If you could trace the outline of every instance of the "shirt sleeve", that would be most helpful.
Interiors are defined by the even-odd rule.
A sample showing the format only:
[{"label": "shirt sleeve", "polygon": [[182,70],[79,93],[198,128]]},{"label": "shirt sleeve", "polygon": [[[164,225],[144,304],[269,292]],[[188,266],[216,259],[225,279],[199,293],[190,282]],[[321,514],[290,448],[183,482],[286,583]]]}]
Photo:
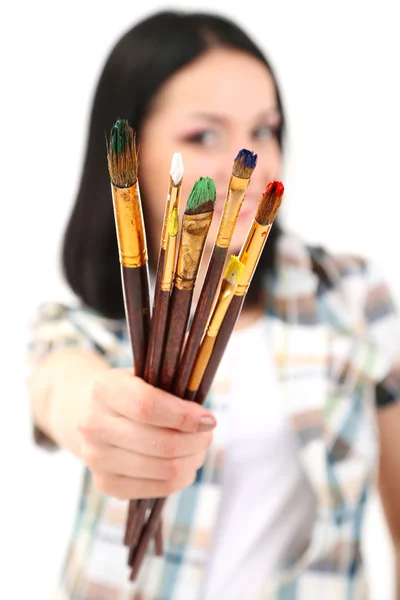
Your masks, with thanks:
[{"label": "shirt sleeve", "polygon": [[376,403],[379,408],[384,407],[400,400],[400,313],[389,287],[380,271],[374,264],[366,263],[366,274],[367,286],[365,298],[364,311],[369,337],[387,359],[390,366],[384,378],[376,385]]},{"label": "shirt sleeve", "polygon": [[[68,347],[74,347],[93,350],[99,353],[107,359],[111,367],[126,366],[132,365],[132,360],[128,348],[126,337],[126,328],[123,321],[107,319],[83,306],[72,307],[60,303],[48,302],[40,305],[28,324],[28,342],[26,360],[26,377],[28,382],[31,373],[40,360],[49,353],[59,348]],[[32,426],[33,441],[41,447],[54,450],[58,447],[33,421]]]}]

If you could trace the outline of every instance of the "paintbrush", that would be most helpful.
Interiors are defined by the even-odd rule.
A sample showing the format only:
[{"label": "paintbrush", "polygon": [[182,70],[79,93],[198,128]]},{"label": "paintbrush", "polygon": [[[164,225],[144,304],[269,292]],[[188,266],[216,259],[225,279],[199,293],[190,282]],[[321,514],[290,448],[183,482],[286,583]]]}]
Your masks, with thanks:
[{"label": "paintbrush", "polygon": [[[195,284],[203,253],[205,243],[213,215],[216,196],[215,184],[211,178],[201,177],[194,185],[189,196],[182,221],[180,241],[173,288],[169,305],[168,326],[164,349],[159,385],[163,389],[169,391],[171,386],[182,348],[189,318]],[[148,524],[154,522],[154,515],[160,515],[165,499],[160,498],[155,501],[148,520],[141,532],[136,551],[130,553],[129,562],[133,567],[130,579],[133,579],[141,561],[138,557],[143,555],[151,536],[156,532],[158,525],[154,529],[151,525],[151,534],[148,538],[149,529]],[[136,544],[138,530],[136,526],[134,540]]]},{"label": "paintbrush", "polygon": [[209,316],[220,284],[228,250],[236,224],[239,213],[255,167],[257,162],[257,155],[246,149],[242,149],[235,158],[232,169],[220,222],[212,254],[210,259],[189,333],[179,364],[174,382],[173,393],[179,397],[183,398]]},{"label": "paintbrush", "polygon": [[[191,391],[194,396],[213,350],[214,343],[220,327],[244,270],[244,264],[240,262],[237,256],[231,256],[224,274],[217,300],[204,337],[196,357],[194,368],[189,381],[189,386]],[[130,577],[133,581],[137,574],[145,554],[149,541],[158,529],[165,499],[159,499],[154,506],[147,522],[141,534],[135,553],[131,555],[131,565],[132,569]]]},{"label": "paintbrush", "polygon": [[112,127],[107,148],[108,167],[111,181],[111,187],[120,263],[125,310],[129,336],[133,355],[135,376],[143,377],[148,340],[150,321],[150,303],[148,263],[146,238],[137,172],[138,167],[137,152],[134,132],[125,119],[118,119]]},{"label": "paintbrush", "polygon": [[[172,159],[169,184],[163,222],[155,284],[153,307],[144,375],[145,382],[157,387],[166,330],[171,288],[172,288],[175,267],[179,225],[179,207],[183,174],[183,165],[181,153],[175,153]],[[151,499],[145,499],[130,503],[124,541],[125,545],[135,547],[147,512],[151,505]],[[157,542],[160,547],[158,551],[162,553],[160,537]],[[161,536],[161,527],[158,535]]]},{"label": "paintbrush", "polygon": [[198,404],[203,404],[206,398],[231,335],[242,309],[246,295],[275,218],[279,210],[283,198],[284,188],[283,184],[278,181],[269,183],[259,202],[255,217],[239,254],[239,260],[245,265],[244,270],[215,341],[211,357],[208,363],[194,399]]},{"label": "paintbrush", "polygon": [[194,185],[188,199],[182,221],[180,242],[173,288],[171,295],[166,338],[159,383],[159,387],[165,390],[170,391],[182,349],[189,319],[194,289],[205,243],[213,215],[216,196],[215,182],[209,177],[201,177]]},{"label": "paintbrush", "polygon": [[190,376],[185,396],[186,399],[193,400],[195,397],[208,363],[212,354],[216,339],[223,321],[242,276],[245,266],[236,255],[232,255],[229,260],[221,285],[219,294],[204,336],[197,354],[192,372]]}]

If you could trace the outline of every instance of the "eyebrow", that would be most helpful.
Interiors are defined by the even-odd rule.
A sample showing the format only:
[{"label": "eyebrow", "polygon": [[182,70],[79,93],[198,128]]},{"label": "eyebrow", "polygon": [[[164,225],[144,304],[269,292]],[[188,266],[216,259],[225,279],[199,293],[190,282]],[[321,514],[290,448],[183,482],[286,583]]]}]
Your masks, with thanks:
[{"label": "eyebrow", "polygon": [[[207,113],[196,112],[189,116],[196,118],[200,118],[209,120],[218,124],[225,123],[228,119],[222,116],[213,114]],[[280,111],[278,107],[273,107],[262,112],[257,116],[257,120],[271,116],[276,116],[276,115],[280,116]]]}]

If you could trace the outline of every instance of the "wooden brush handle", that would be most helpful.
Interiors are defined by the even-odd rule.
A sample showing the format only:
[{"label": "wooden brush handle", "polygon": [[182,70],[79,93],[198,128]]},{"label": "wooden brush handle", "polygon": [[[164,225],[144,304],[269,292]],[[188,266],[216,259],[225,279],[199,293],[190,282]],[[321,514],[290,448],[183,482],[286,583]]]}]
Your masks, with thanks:
[{"label": "wooden brush handle", "polygon": [[204,404],[214,378],[228,343],[233,330],[243,307],[245,296],[234,296],[230,304],[219,331],[215,343],[211,356],[201,382],[194,399],[198,404]]},{"label": "wooden brush handle", "polygon": [[167,291],[161,291],[158,293],[151,323],[148,348],[144,373],[144,380],[153,386],[157,386],[159,378],[164,346],[165,336],[167,329],[169,301],[170,301],[170,293]]},{"label": "wooden brush handle", "polygon": [[215,246],[208,265],[206,274],[190,330],[181,359],[178,366],[174,384],[173,393],[180,398],[186,397],[185,393],[197,354],[219,285],[228,249]]},{"label": "wooden brush handle", "polygon": [[[181,290],[174,287],[169,303],[168,320],[168,329],[164,347],[163,360],[161,369],[159,387],[165,390],[170,390],[183,345],[188,322],[193,294],[193,290]],[[125,539],[128,545],[137,550],[130,552],[129,558],[130,564],[133,560],[131,579],[135,578],[150,539],[157,531],[161,517],[161,512],[165,499],[159,498],[153,506],[147,523],[143,526],[146,510],[151,507],[151,501],[147,500],[139,501],[137,510],[130,522],[130,527]]]},{"label": "wooden brush handle", "polygon": [[148,521],[143,529],[135,551],[130,554],[130,563],[131,569],[130,580],[134,581],[144,557],[146,550],[151,538],[156,535],[159,528],[162,510],[166,499],[164,498],[158,498],[155,502],[150,515]]},{"label": "wooden brush handle", "polygon": [[[163,312],[168,311],[169,292],[163,292],[161,288],[165,259],[165,250],[160,248],[156,277],[152,315],[150,325],[150,330],[144,372],[144,380],[152,385],[156,386],[157,384],[164,340],[165,330],[160,332],[159,325],[160,319],[163,315]],[[164,329],[166,323],[167,313],[164,317]]]},{"label": "wooden brush handle", "polygon": [[164,349],[164,353],[160,376],[159,387],[167,391],[171,390],[174,378],[184,342],[187,326],[189,320],[191,304],[193,295],[193,289],[189,290],[181,290],[174,286],[170,300],[170,304],[168,316],[168,329]]},{"label": "wooden brush handle", "polygon": [[[232,332],[239,316],[244,302],[244,296],[234,296],[231,302],[222,324],[214,345],[210,360],[203,376],[202,382],[197,393],[186,391],[187,394],[186,399],[192,399],[198,403],[203,404],[215,375],[227,345]],[[130,579],[133,581],[136,577],[150,540],[158,528],[163,506],[166,499],[159,498],[155,503],[150,514],[148,521],[143,529],[135,551],[130,554],[130,564],[132,568]]]},{"label": "wooden brush handle", "polygon": [[146,263],[140,267],[135,268],[121,267],[122,275],[126,316],[132,349],[134,364],[135,375],[143,378],[148,341],[150,325],[150,300],[149,285],[148,264]]},{"label": "wooden brush handle", "polygon": [[[168,308],[170,293],[161,290],[161,283],[163,274],[165,258],[165,250],[161,248],[158,261],[152,315],[144,371],[144,380],[153,386],[157,386],[164,342],[168,313]],[[124,544],[133,548],[135,547],[139,538],[143,525],[147,511],[150,507],[151,501],[144,499],[143,500],[131,501],[129,505],[128,516],[125,531]]]}]

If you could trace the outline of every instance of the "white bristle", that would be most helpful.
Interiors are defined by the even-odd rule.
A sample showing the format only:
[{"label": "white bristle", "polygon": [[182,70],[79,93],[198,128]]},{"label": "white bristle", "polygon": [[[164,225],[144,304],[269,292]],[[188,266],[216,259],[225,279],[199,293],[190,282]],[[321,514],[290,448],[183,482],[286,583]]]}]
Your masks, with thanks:
[{"label": "white bristle", "polygon": [[175,152],[172,158],[170,173],[172,180],[175,185],[178,185],[182,179],[184,170],[182,156],[180,152]]}]

